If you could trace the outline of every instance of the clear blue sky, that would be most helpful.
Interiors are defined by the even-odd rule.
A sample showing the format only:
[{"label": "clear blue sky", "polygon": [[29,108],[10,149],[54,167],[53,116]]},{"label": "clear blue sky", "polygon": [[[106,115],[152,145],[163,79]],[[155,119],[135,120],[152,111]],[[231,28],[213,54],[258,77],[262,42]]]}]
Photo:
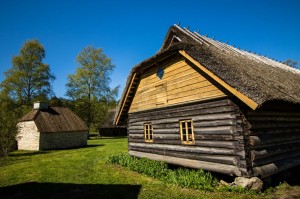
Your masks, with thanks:
[{"label": "clear blue sky", "polygon": [[170,26],[181,21],[181,27],[189,26],[192,31],[200,30],[200,34],[206,34],[210,37],[214,36],[218,40],[226,41],[247,50],[255,51],[284,62],[288,57],[300,63],[300,0],[259,0],[255,1],[227,0],[164,1],[160,0],[143,1],[87,0],[0,0],[0,81],[4,79],[4,74],[11,66],[11,58],[19,53],[20,48],[28,40],[37,38],[46,50],[46,58],[44,62],[50,65],[51,70],[57,78],[53,83],[53,90],[58,97],[64,97],[66,80],[68,74],[74,73],[77,66],[75,60],[79,52],[88,45],[98,48],[102,48],[107,56],[111,58],[116,67],[112,75],[111,87],[120,85],[122,91],[128,75],[132,67],[147,58],[155,54],[159,49]]}]

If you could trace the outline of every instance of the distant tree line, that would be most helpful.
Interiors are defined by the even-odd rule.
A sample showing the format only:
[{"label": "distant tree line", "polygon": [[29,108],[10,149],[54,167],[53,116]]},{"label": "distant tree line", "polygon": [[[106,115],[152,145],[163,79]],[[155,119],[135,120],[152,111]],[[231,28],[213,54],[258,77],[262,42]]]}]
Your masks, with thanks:
[{"label": "distant tree line", "polygon": [[67,98],[56,97],[53,91],[52,84],[55,79],[55,75],[51,71],[49,65],[44,63],[43,60],[45,57],[45,50],[38,40],[29,40],[22,46],[18,55],[12,58],[12,66],[9,70],[5,72],[5,78],[0,84],[0,157],[7,156],[12,148],[15,144],[15,140],[17,133],[17,120],[32,109],[33,102],[38,101],[48,101],[51,106],[63,106],[68,107],[78,114],[87,124],[90,130],[97,130],[99,124],[104,120],[109,109],[117,106],[117,98],[119,90],[119,86],[112,89],[108,86],[111,80],[110,76],[115,66],[112,64],[111,59],[104,54],[102,49],[89,46],[83,49],[78,55],[76,60],[78,65],[77,66],[75,74],[69,74],[66,86],[67,89],[66,94]]}]

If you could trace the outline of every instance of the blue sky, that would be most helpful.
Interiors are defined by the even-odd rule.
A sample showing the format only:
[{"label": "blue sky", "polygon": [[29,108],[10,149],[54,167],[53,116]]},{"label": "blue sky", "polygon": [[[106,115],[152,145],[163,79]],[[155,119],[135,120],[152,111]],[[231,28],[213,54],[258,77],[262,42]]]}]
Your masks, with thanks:
[{"label": "blue sky", "polygon": [[102,48],[105,54],[112,59],[112,63],[116,66],[111,76],[111,88],[120,84],[122,93],[128,75],[132,67],[147,58],[155,54],[159,49],[170,26],[180,22],[182,27],[189,26],[192,31],[200,30],[200,34],[206,34],[210,37],[239,46],[243,49],[254,51],[278,60],[283,61],[289,58],[300,63],[300,0],[261,0],[243,1],[239,0],[183,1],[167,1],[159,0],[143,1],[83,0],[0,0],[0,82],[6,77],[2,74],[11,67],[11,58],[19,53],[20,48],[28,40],[37,38],[47,51],[44,63],[49,64],[52,72],[57,77],[53,84],[53,90],[58,97],[64,97],[67,75],[75,73],[76,65],[75,58],[84,47],[91,45],[96,48]]}]

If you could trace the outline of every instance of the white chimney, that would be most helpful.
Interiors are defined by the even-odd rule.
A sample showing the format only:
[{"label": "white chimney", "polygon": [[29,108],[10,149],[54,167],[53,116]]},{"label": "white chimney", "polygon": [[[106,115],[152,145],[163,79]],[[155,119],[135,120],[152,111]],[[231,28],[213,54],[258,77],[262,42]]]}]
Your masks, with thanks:
[{"label": "white chimney", "polygon": [[44,110],[48,109],[49,105],[48,106],[48,102],[34,102],[34,104],[33,109],[36,110]]}]

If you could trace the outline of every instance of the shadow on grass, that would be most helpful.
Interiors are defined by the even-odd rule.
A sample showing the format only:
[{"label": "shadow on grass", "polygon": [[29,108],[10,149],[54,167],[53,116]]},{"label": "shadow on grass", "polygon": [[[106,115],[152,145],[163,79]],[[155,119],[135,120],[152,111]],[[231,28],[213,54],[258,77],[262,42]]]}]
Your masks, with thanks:
[{"label": "shadow on grass", "polygon": [[35,152],[29,151],[18,151],[20,152],[10,154],[11,157],[27,156],[31,156],[36,155],[45,154],[49,152],[45,151],[33,151]]},{"label": "shadow on grass", "polygon": [[122,139],[127,138],[127,136],[123,136],[109,137],[102,136],[97,139]]},{"label": "shadow on grass", "polygon": [[73,147],[68,148],[64,148],[50,149],[46,151],[48,152],[58,151],[69,150],[81,150],[83,149],[96,147],[105,146],[105,144],[88,144],[87,146]]},{"label": "shadow on grass", "polygon": [[105,144],[89,144],[86,146],[82,147],[68,148],[62,149],[65,150],[83,150],[88,148],[101,147],[105,146]]},{"label": "shadow on grass", "polygon": [[139,193],[142,185],[127,185],[117,184],[113,185],[109,184],[108,185],[100,184],[74,184],[52,183],[43,183],[31,182],[29,183],[19,184],[6,187],[0,187],[0,199],[29,199],[33,198],[40,199],[68,199],[99,198],[119,198],[117,199],[125,198],[129,198],[133,199],[138,198]]}]

